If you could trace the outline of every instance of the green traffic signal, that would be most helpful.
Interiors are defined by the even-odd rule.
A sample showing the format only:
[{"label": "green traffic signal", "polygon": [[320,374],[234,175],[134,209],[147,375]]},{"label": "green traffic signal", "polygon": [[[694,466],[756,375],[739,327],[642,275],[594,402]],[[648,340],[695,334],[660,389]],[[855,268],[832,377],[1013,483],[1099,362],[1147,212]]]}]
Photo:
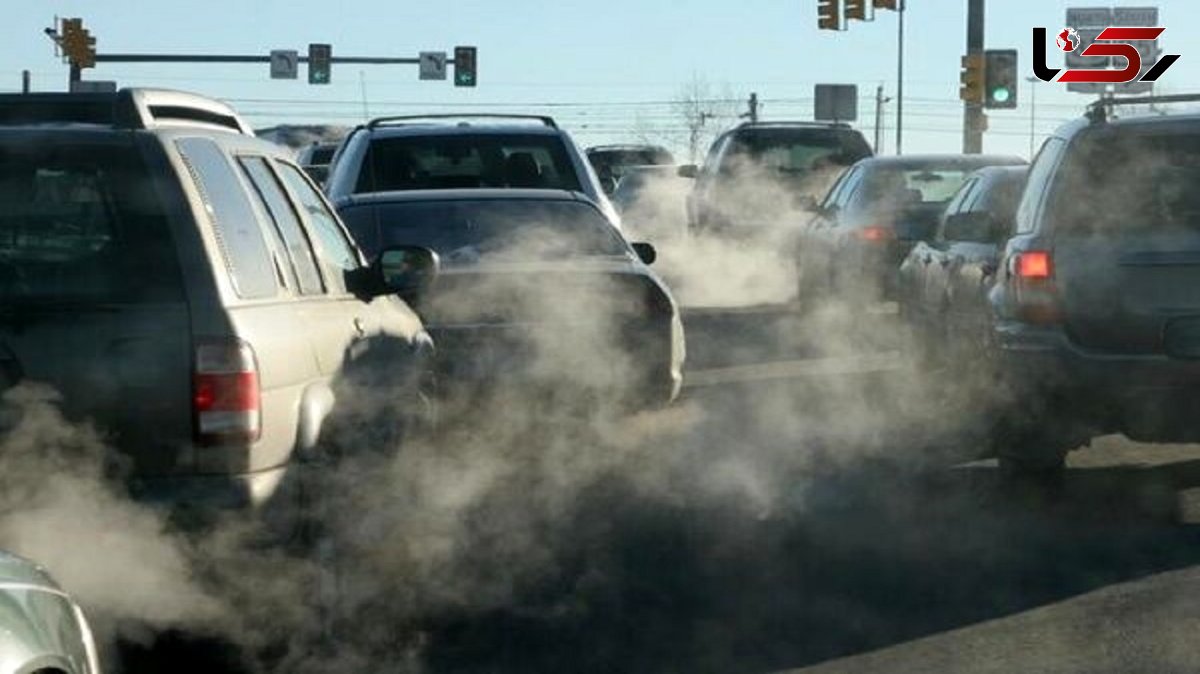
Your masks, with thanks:
[{"label": "green traffic signal", "polygon": [[1016,49],[994,49],[985,51],[984,75],[986,96],[984,106],[988,108],[1015,108],[1017,104],[1017,86],[1018,78],[1017,67],[1018,55]]},{"label": "green traffic signal", "polygon": [[1006,88],[1003,87],[992,90],[990,98],[997,103],[1006,103],[1009,99],[1011,95],[1010,91]]},{"label": "green traffic signal", "polygon": [[460,87],[475,87],[477,75],[477,48],[470,46],[460,46],[455,48],[454,64],[455,68],[454,77],[454,85]]}]

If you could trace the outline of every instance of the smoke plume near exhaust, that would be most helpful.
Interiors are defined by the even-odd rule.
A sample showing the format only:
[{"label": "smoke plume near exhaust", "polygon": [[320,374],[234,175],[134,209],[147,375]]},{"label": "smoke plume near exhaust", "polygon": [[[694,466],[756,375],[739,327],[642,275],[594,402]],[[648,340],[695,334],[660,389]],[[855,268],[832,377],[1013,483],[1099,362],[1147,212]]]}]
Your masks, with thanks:
[{"label": "smoke plume near exhaust", "polygon": [[[220,638],[237,646],[247,671],[291,672],[436,671],[470,657],[457,634],[492,617],[590,634],[596,648],[538,664],[522,663],[518,647],[509,669],[621,670],[619,647],[635,631],[670,634],[665,654],[704,641],[701,632],[682,634],[678,625],[620,616],[622,602],[661,591],[629,571],[629,565],[661,574],[653,557],[719,559],[728,545],[745,546],[745,524],[787,516],[807,504],[845,499],[823,479],[838,469],[895,456],[901,443],[939,441],[926,425],[945,410],[922,376],[818,374],[806,380],[711,386],[668,408],[633,411],[599,397],[577,397],[579,382],[610,383],[629,363],[623,328],[631,313],[644,310],[641,298],[619,279],[548,283],[545,269],[524,278],[511,269],[507,282],[462,286],[444,318],[501,314],[542,320],[527,332],[526,361],[491,377],[495,390],[464,407],[449,407],[437,432],[384,447],[369,423],[339,428],[339,453],[300,466],[315,521],[302,545],[273,538],[250,516],[232,513],[206,532],[179,533],[159,511],[131,501],[120,486],[119,453],[99,433],[61,417],[53,394],[37,387],[14,388],[4,399],[0,459],[0,546],[43,562],[91,614],[110,654],[116,637],[149,640],[154,631],[177,629]],[[796,239],[766,231],[748,241],[735,234],[660,241],[661,268],[683,302],[709,306],[783,302],[794,288],[789,249]],[[878,340],[877,328],[854,308],[832,304],[803,317],[775,346],[821,357],[843,356]],[[537,259],[561,247],[540,237],[515,244]],[[702,334],[717,349],[736,348],[744,333]],[[536,392],[505,385],[523,373],[545,384]],[[361,392],[364,407],[375,410],[385,392]],[[485,651],[499,642],[485,634],[475,636]]]}]

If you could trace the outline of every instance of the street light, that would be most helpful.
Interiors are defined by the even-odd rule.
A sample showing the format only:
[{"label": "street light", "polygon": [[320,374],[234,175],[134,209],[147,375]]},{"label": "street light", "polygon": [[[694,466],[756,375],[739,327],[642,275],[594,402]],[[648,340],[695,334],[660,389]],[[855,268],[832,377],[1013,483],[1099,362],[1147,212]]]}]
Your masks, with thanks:
[{"label": "street light", "polygon": [[1035,132],[1036,98],[1036,84],[1039,80],[1035,77],[1026,77],[1025,80],[1032,85],[1030,87],[1030,116],[1029,139],[1029,153],[1030,161],[1032,161],[1034,154]]}]

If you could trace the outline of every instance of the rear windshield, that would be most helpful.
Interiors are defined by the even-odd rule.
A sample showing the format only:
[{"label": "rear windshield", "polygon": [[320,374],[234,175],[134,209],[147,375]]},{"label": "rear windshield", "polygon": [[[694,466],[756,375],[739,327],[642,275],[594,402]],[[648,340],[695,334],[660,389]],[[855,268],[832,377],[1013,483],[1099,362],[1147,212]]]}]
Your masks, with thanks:
[{"label": "rear windshield", "polygon": [[312,149],[306,161],[308,165],[325,165],[329,164],[337,148],[336,146],[322,146]]},{"label": "rear windshield", "polygon": [[854,195],[852,205],[858,207],[893,207],[947,204],[974,169],[888,168],[878,168],[867,173],[860,188]]},{"label": "rear windshield", "polygon": [[1069,154],[1054,193],[1054,221],[1067,230],[1116,231],[1185,230],[1200,231],[1200,132],[1156,134],[1102,133],[1081,138],[1078,150]]},{"label": "rear windshield", "polygon": [[673,157],[668,151],[661,149],[647,148],[645,149],[610,150],[599,150],[591,152],[588,156],[590,161],[597,171],[603,174],[607,171],[615,175],[622,173],[621,168],[635,166],[664,165],[675,163]]},{"label": "rear windshield", "polygon": [[726,174],[736,173],[748,165],[770,172],[786,174],[800,174],[837,166],[847,166],[871,154],[869,149],[859,135],[852,131],[821,129],[797,129],[749,132],[738,134],[723,158],[720,171]]},{"label": "rear windshield", "polygon": [[177,258],[172,245],[162,204],[141,155],[132,143],[111,144],[83,143],[57,135],[0,135],[0,304],[31,302],[105,303],[172,300],[182,297]]},{"label": "rear windshield", "polygon": [[478,256],[502,256],[540,259],[586,255],[620,255],[626,251],[624,244],[611,225],[593,206],[581,202],[559,201],[538,201],[464,200],[431,202],[421,201],[352,207],[342,211],[343,219],[364,251],[372,258],[383,248],[399,245],[416,245],[431,248],[449,261],[470,261]]},{"label": "rear windshield", "polygon": [[580,191],[580,183],[561,139],[555,136],[533,135],[484,135],[480,134],[382,138],[371,141],[356,189],[357,193],[406,190],[496,187],[545,188]]}]

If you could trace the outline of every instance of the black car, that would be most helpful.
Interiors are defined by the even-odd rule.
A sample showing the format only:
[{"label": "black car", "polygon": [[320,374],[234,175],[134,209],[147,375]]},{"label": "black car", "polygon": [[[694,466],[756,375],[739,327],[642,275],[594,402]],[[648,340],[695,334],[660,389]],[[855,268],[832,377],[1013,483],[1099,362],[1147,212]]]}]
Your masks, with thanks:
[{"label": "black car", "polygon": [[588,159],[601,181],[607,193],[611,196],[628,168],[638,166],[673,166],[676,160],[668,149],[659,146],[642,144],[619,144],[589,147],[585,152]]},{"label": "black car", "polygon": [[940,216],[955,193],[973,171],[987,166],[1024,164],[1024,160],[1014,157],[983,155],[907,155],[896,157],[877,157],[859,161],[836,182],[816,209],[802,237],[798,253],[799,297],[801,304],[830,296],[863,300],[896,299],[899,266],[917,242],[933,237]]},{"label": "black car", "polygon": [[809,122],[762,122],[743,124],[721,135],[712,145],[702,167],[688,165],[680,167],[680,175],[695,178],[695,185],[686,202],[689,229],[699,233],[755,233],[799,217],[797,213],[807,200],[821,195],[844,168],[873,153],[861,133],[844,124]]},{"label": "black car", "polygon": [[684,345],[680,313],[668,288],[648,266],[655,257],[653,246],[628,243],[593,201],[578,193],[558,190],[480,189],[388,192],[355,195],[338,202],[338,208],[360,245],[370,252],[403,245],[427,247],[440,255],[441,267],[437,280],[417,298],[418,307],[437,343],[443,383],[449,388],[469,388],[482,383],[569,384],[639,405],[673,401],[681,386]]},{"label": "black car", "polygon": [[918,242],[901,265],[899,301],[902,313],[920,338],[920,343],[932,364],[961,366],[981,362],[990,327],[987,293],[995,279],[1002,247],[1014,231],[1014,217],[1028,170],[1025,166],[986,167],[972,174],[953,197],[940,220],[937,232],[930,240]]},{"label": "black car", "polygon": [[1200,114],[1188,113],[1119,118],[1107,114],[1120,100],[1097,103],[1088,117],[1063,126],[1046,141],[1029,171],[1028,182],[1016,214],[1016,233],[1005,245],[998,279],[989,296],[994,318],[993,341],[1001,375],[1012,395],[1010,421],[997,449],[1003,466],[1015,473],[1060,473],[1067,452],[1102,434],[1119,433],[1142,442],[1197,442],[1200,436],[1200,242]]}]

